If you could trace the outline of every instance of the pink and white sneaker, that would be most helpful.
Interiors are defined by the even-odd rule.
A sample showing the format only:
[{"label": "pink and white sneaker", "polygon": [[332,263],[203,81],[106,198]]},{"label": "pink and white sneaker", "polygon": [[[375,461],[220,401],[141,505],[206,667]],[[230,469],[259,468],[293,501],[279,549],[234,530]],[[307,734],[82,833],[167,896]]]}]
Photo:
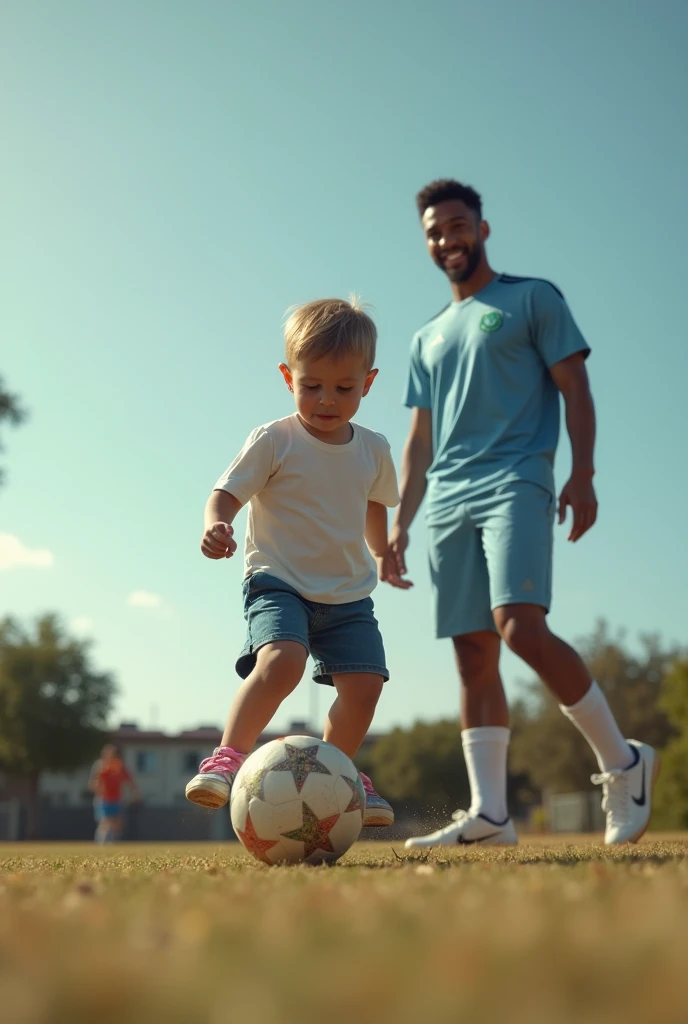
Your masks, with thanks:
[{"label": "pink and white sneaker", "polygon": [[390,804],[375,791],[372,782],[368,776],[361,772],[360,776],[366,796],[366,805],[363,823],[363,827],[388,827],[394,823],[394,812]]},{"label": "pink and white sneaker", "polygon": [[234,779],[247,756],[229,747],[219,747],[214,750],[212,755],[201,762],[199,772],[187,785],[185,791],[186,798],[191,802],[210,809],[218,809],[227,804]]}]

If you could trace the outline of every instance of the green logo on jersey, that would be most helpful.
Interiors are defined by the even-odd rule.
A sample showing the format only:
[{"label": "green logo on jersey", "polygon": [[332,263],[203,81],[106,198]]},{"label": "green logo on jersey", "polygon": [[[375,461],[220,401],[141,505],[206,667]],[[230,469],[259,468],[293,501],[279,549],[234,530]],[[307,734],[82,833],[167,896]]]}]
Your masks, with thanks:
[{"label": "green logo on jersey", "polygon": [[503,314],[498,310],[494,310],[483,315],[480,322],[480,327],[483,332],[492,333],[500,329],[503,323]]}]

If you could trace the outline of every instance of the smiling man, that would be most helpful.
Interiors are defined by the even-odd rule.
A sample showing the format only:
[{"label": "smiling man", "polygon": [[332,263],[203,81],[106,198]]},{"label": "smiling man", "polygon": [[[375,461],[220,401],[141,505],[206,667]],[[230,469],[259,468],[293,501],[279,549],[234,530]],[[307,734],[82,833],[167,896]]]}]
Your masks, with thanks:
[{"label": "smiling man", "polygon": [[501,640],[543,679],[594,752],[601,770],[592,781],[603,786],[607,821],[605,841],[610,844],[638,840],[647,827],[658,760],[651,746],[623,738],[600,688],[592,679],[577,652],[549,631],[547,619],[551,598],[553,524],[557,510],[553,473],[562,394],[572,452],[572,471],[557,501],[560,525],[572,509],[569,541],[576,542],[596,523],[597,503],[593,485],[595,417],[586,368],[589,349],[557,287],[547,281],[495,273],[488,263],[485,247],[490,232],[477,191],[447,178],[427,185],[416,198],[429,255],[448,280],[453,300],[416,334],[412,344],[406,403],[414,413],[404,453],[401,500],[390,537],[387,581],[407,588],[405,556],[410,526],[425,495],[437,637],[452,638],[461,685],[462,740],[472,795],[470,810],[456,812],[450,825],[430,835],[407,840],[407,847],[476,843],[511,844],[518,840],[506,806],[506,761],[510,734],[508,708],[498,666]]}]

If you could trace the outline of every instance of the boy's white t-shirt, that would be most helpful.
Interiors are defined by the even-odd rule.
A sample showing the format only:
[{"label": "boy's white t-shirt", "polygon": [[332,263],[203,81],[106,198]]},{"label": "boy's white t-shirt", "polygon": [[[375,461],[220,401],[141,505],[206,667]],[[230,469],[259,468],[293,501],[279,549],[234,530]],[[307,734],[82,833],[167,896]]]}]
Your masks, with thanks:
[{"label": "boy's white t-shirt", "polygon": [[309,434],[296,414],[255,428],[232,463],[214,487],[231,493],[242,505],[249,502],[245,550],[245,575],[263,571],[288,583],[304,597],[317,603],[340,604],[361,600],[371,593],[377,582],[376,566],[363,538],[368,500],[393,508],[400,500],[389,443],[382,435],[352,422],[353,439],[346,445],[327,444]]}]

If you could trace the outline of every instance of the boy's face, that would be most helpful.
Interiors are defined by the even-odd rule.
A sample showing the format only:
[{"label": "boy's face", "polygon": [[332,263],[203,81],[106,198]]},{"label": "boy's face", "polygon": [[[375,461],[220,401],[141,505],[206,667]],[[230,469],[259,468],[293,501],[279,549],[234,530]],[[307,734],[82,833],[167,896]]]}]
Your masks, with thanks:
[{"label": "boy's face", "polygon": [[290,391],[294,393],[297,412],[306,429],[314,436],[329,443],[338,444],[347,443],[351,437],[350,421],[358,410],[362,397],[367,394],[378,371],[374,369],[368,369],[359,356],[345,356],[337,360],[326,357],[316,360],[301,360],[289,368],[283,363],[279,367]]}]

